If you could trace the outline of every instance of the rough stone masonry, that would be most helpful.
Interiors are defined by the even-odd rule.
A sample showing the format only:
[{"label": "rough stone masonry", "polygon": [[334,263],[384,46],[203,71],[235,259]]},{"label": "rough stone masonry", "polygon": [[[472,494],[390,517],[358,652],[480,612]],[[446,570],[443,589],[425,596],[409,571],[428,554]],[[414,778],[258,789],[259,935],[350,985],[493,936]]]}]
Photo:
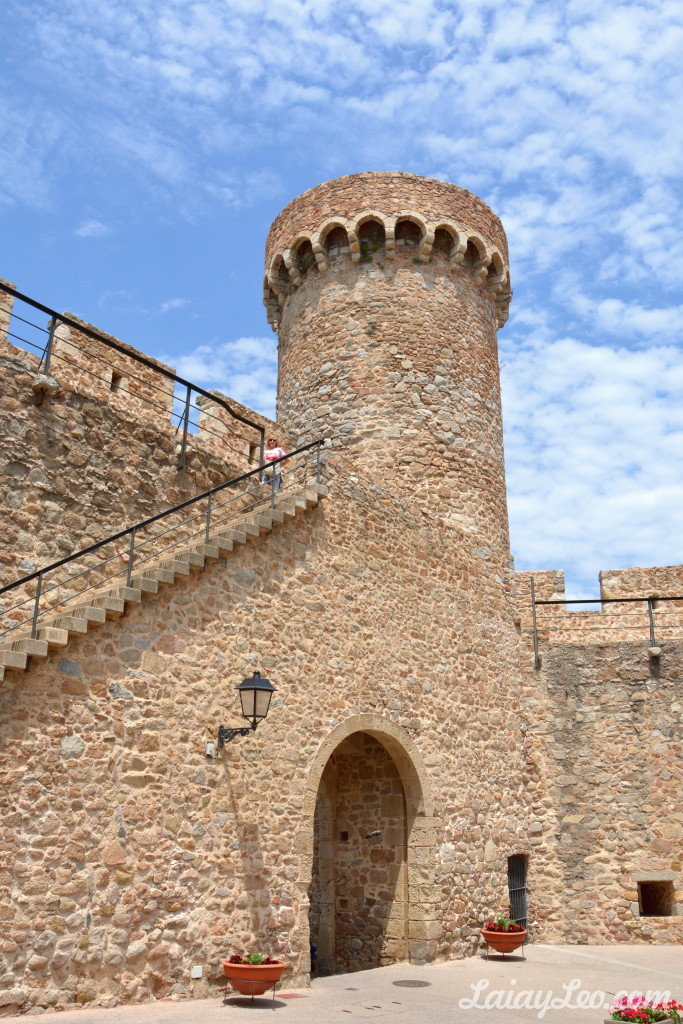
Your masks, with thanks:
[{"label": "rough stone masonry", "polygon": [[[403,960],[418,963],[473,954],[485,919],[509,909],[508,857],[524,855],[530,937],[544,941],[681,941],[681,634],[679,569],[603,574],[603,596],[650,597],[662,645],[654,655],[639,617],[550,607],[539,625],[540,667],[534,664],[528,574],[515,574],[509,547],[496,338],[511,299],[506,240],[499,220],[479,199],[455,185],[394,172],[354,175],[321,185],[294,200],[275,221],[267,242],[264,300],[280,341],[277,432],[289,449],[313,439],[327,438],[325,501],[131,607],[0,681],[2,819],[0,825],[0,1013],[204,995],[219,985],[222,958],[258,947],[287,960],[290,985],[308,979],[313,938],[320,970],[341,972]],[[236,455],[200,426],[187,467],[178,471],[173,430],[162,415],[141,420],[136,390],[96,386],[86,371],[94,352],[73,333],[60,342],[79,345],[70,370],[53,368],[58,389],[35,404],[33,358],[0,337],[5,417],[4,581],[110,533],[250,465],[249,437]],[[258,730],[207,759],[204,745],[238,717],[234,685],[257,668],[278,687],[272,710]],[[563,599],[561,572],[536,573],[537,596]]]}]

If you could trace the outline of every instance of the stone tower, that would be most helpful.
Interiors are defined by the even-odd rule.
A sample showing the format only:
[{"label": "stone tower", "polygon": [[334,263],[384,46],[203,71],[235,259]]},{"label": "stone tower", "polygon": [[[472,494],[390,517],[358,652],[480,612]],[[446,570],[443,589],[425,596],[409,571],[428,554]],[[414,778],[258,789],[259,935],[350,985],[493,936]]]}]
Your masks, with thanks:
[{"label": "stone tower", "polygon": [[355,174],[325,183],[295,198],[276,219],[268,236],[264,298],[270,321],[280,338],[278,418],[299,443],[326,436],[365,477],[403,497],[410,507],[466,532],[475,543],[489,546],[498,557],[509,551],[496,331],[506,320],[510,294],[506,239],[500,221],[478,197],[453,184],[401,172]]}]

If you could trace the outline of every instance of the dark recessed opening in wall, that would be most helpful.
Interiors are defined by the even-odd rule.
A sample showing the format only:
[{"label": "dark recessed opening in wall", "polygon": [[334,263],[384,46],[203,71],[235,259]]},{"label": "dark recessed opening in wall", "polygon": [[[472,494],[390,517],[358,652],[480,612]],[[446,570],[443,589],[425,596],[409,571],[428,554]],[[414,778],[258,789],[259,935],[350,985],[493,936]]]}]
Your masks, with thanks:
[{"label": "dark recessed opening in wall", "polygon": [[124,378],[122,374],[113,371],[110,383],[110,390],[113,392],[118,392],[123,390],[124,382]]},{"label": "dark recessed opening in wall", "polygon": [[408,220],[403,220],[396,223],[395,234],[396,246],[398,249],[403,248],[417,248],[422,238],[422,232],[419,226],[413,222]]},{"label": "dark recessed opening in wall", "polygon": [[674,890],[673,881],[644,881],[638,883],[639,913],[641,917],[651,917],[674,916]]},{"label": "dark recessed opening in wall", "polygon": [[508,857],[508,887],[510,907],[510,918],[526,928],[528,920],[527,885],[527,877],[528,857],[523,854],[519,854]]},{"label": "dark recessed opening in wall", "polygon": [[249,462],[251,463],[258,464],[260,456],[260,445],[256,443],[249,443]]},{"label": "dark recessed opening in wall", "polygon": [[462,266],[468,269],[472,269],[476,263],[480,260],[481,256],[477,248],[473,242],[469,241],[466,249]]},{"label": "dark recessed opening in wall", "polygon": [[300,273],[304,274],[316,265],[316,261],[311,242],[305,239],[298,247],[295,255],[296,263]]},{"label": "dark recessed opening in wall", "polygon": [[328,232],[325,238],[325,244],[328,256],[333,257],[349,251],[349,245],[347,232],[343,227],[337,226]]},{"label": "dark recessed opening in wall", "polygon": [[348,842],[349,840],[349,832],[347,831],[341,831],[339,834],[339,841],[342,842]]},{"label": "dark recessed opening in wall", "polygon": [[360,263],[372,262],[374,255],[384,250],[385,244],[385,230],[382,223],[374,220],[370,220],[363,223],[358,230],[358,236],[360,251]]},{"label": "dark recessed opening in wall", "polygon": [[432,252],[432,256],[443,256],[450,257],[454,242],[449,232],[442,228],[438,228],[435,234]]}]

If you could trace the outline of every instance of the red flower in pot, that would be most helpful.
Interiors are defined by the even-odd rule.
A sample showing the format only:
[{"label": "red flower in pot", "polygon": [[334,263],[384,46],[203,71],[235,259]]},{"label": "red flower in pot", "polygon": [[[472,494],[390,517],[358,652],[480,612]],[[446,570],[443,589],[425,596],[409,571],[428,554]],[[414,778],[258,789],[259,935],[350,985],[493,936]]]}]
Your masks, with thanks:
[{"label": "red flower in pot", "polygon": [[527,935],[527,928],[502,915],[497,917],[495,921],[489,922],[480,930],[486,944],[498,952],[503,954],[512,952],[521,946],[525,942]]}]

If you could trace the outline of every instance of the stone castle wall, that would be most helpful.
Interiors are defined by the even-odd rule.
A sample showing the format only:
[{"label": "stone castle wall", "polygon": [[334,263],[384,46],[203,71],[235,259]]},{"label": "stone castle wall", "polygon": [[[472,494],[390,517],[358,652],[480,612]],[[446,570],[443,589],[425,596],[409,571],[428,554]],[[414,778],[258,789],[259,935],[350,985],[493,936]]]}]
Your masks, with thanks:
[{"label": "stone castle wall", "polygon": [[[2,685],[0,730],[4,747],[2,830],[3,867],[0,880],[4,967],[20,1005],[63,1005],[71,1000],[139,1000],[180,990],[201,995],[220,975],[219,959],[235,948],[266,947],[290,960],[290,979],[302,980],[308,964],[308,902],[313,860],[313,822],[318,782],[327,760],[325,743],[347,722],[413,749],[424,807],[408,843],[408,941],[416,959],[462,955],[476,948],[480,920],[506,907],[506,857],[529,849],[521,741],[521,684],[507,636],[508,612],[495,577],[479,592],[468,585],[476,554],[453,554],[454,534],[431,526],[337,469],[326,506],[146,603],[22,674],[8,675]],[[254,735],[229,745],[215,761],[204,757],[204,743],[237,717],[233,684],[258,665],[279,688],[269,717]],[[188,970],[196,962],[205,965],[206,980],[191,987]],[[482,614],[494,604],[501,618],[481,626]]]},{"label": "stone castle wall", "polygon": [[[683,754],[683,602],[662,600],[683,594],[680,584],[683,566],[606,570],[600,573],[602,598],[640,598],[637,603],[604,604],[600,610],[583,611],[576,605],[538,608],[537,623],[541,664],[528,690],[529,719],[527,737],[535,738],[548,786],[548,807],[541,820],[544,832],[555,836],[559,871],[551,882],[555,900],[552,931],[570,941],[593,943],[624,941],[683,942],[683,873],[681,855],[683,832],[682,774]],[[528,642],[527,663],[532,664],[530,578],[534,576],[537,600],[562,601],[565,595],[562,572],[516,573],[520,615]],[[671,906],[668,915],[650,914],[639,899],[639,883],[657,883],[668,891]],[[646,597],[658,595],[652,615],[656,646],[652,647]]]},{"label": "stone castle wall", "polygon": [[[325,503],[168,587],[21,672],[6,671],[0,685],[0,919],[3,925],[0,1012],[213,992],[222,957],[260,947],[289,960],[288,983],[306,981],[309,967],[309,916],[323,966],[348,970],[368,965],[359,954],[367,948],[379,964],[405,958],[417,963],[475,953],[482,922],[508,909],[507,858],[527,856],[531,938],[547,941],[681,940],[680,916],[647,922],[633,905],[639,880],[673,885],[680,900],[680,658],[671,640],[654,657],[647,636],[621,610],[577,613],[552,607],[540,625],[541,668],[533,666],[528,573],[514,573],[509,553],[496,341],[510,295],[505,240],[498,220],[479,200],[455,186],[394,173],[339,179],[295,199],[276,221],[269,240],[265,296],[271,320],[280,329],[279,433],[288,448],[323,435],[331,439]],[[10,554],[40,561],[184,497],[251,463],[248,443],[234,465],[212,435],[196,435],[187,467],[179,472],[168,403],[157,419],[140,414],[143,384],[88,380],[96,353],[73,326],[58,343],[83,350],[75,367],[52,367],[60,389],[36,406],[32,386],[38,363],[0,339],[11,428],[5,459],[13,482],[1,514],[12,534]],[[257,667],[278,687],[270,714],[256,732],[205,757],[219,724],[238,724],[235,684]],[[604,597],[648,587],[659,602],[680,578],[676,569],[603,573]],[[534,573],[538,600],[564,596],[562,573]],[[616,632],[590,633],[595,623],[618,627]],[[190,981],[191,966],[203,965],[202,981]],[[222,415],[206,399],[201,413]]]},{"label": "stone castle wall", "polygon": [[[135,361],[132,356],[111,351],[85,334],[59,326],[50,373],[58,385],[55,392],[36,395],[32,387],[39,373],[39,357],[0,337],[0,383],[6,428],[0,437],[1,505],[4,543],[0,558],[0,586],[20,577],[254,467],[258,451],[258,432],[234,421],[212,400],[204,398],[197,426],[189,436],[185,466],[179,467],[178,453],[181,437],[176,416],[172,424],[173,383],[159,374]],[[254,413],[251,418],[271,430],[272,422]],[[120,389],[111,390],[112,375],[120,379]],[[9,309],[9,296],[3,295],[2,306]],[[60,358],[60,351],[67,352],[68,363]],[[137,351],[118,342],[125,351]],[[237,412],[247,412],[237,402]]]}]

